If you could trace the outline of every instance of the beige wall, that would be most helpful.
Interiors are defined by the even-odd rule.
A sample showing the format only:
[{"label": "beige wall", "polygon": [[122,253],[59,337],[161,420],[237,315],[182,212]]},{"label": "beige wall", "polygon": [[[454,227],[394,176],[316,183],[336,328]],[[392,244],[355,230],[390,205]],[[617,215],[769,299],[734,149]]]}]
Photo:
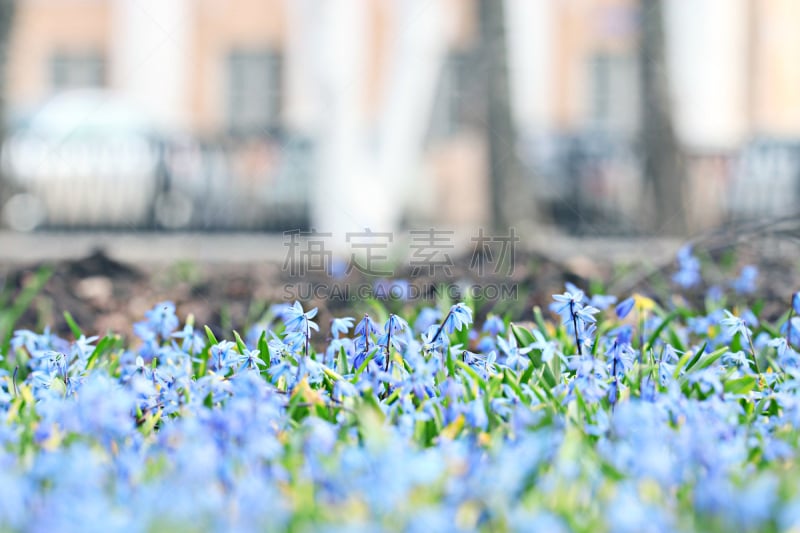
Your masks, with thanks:
[{"label": "beige wall", "polygon": [[19,2],[10,43],[7,98],[10,109],[29,109],[44,100],[49,94],[51,85],[49,64],[52,54],[58,50],[79,52],[88,51],[105,53],[109,48],[109,29],[110,3],[105,0],[26,0]]},{"label": "beige wall", "polygon": [[[200,133],[211,133],[224,124],[225,102],[225,56],[232,47],[270,47],[280,51],[285,45],[286,0],[192,0],[192,23],[188,93],[186,99],[191,128]],[[22,0],[19,4],[9,52],[7,101],[12,111],[29,110],[45,99],[50,93],[50,59],[55,51],[100,51],[108,58],[113,47],[112,0]],[[800,9],[800,2],[793,0],[750,0],[749,51],[741,60],[747,62],[748,132],[784,136],[800,135]],[[547,89],[548,106],[541,121],[558,130],[582,129],[587,123],[588,60],[598,51],[607,51],[635,54],[637,35],[636,30],[614,33],[613,10],[623,10],[635,4],[635,0],[552,0],[553,25]],[[377,108],[381,92],[383,50],[387,45],[387,12],[382,0],[364,0],[370,19],[369,66],[364,78],[367,85],[364,105],[368,115]],[[451,47],[462,50],[474,45],[479,37],[477,0],[443,0],[448,12]],[[530,91],[530,98],[537,98],[534,86]]]},{"label": "beige wall", "polygon": [[284,4],[282,0],[196,0],[192,54],[193,60],[191,92],[189,96],[195,131],[202,133],[212,133],[225,124],[225,57],[232,48],[270,48],[278,51],[283,48],[285,24]]},{"label": "beige wall", "polygon": [[754,84],[753,103],[753,128],[756,132],[778,135],[795,136],[800,135],[800,30],[800,3],[795,0],[758,0],[758,10],[753,28],[754,60],[754,71],[751,76]]}]

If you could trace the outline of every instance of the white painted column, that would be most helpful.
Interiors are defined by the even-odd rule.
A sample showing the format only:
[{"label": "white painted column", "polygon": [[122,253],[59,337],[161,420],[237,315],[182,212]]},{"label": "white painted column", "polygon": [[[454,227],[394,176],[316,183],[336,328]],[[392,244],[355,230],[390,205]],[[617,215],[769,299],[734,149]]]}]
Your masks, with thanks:
[{"label": "white painted column", "polygon": [[555,0],[506,0],[506,22],[507,26],[509,77],[513,110],[520,131],[549,131],[553,126],[553,62],[555,58],[554,41],[557,25],[555,21]]},{"label": "white painted column", "polygon": [[190,122],[189,71],[192,62],[191,35],[193,0],[113,0],[111,67],[111,85],[140,109],[159,126],[171,130],[187,128]]},{"label": "white painted column", "polygon": [[333,232],[330,247],[341,253],[345,245],[345,232],[360,231],[373,222],[364,216],[363,205],[375,201],[371,191],[365,190],[365,146],[368,140],[365,134],[363,105],[365,92],[366,42],[367,19],[363,1],[357,0],[299,0],[305,5],[303,17],[289,30],[302,32],[300,38],[313,39],[314,51],[306,56],[312,63],[309,67],[313,70],[314,97],[319,103],[316,107],[316,165],[312,184],[311,213],[313,227],[321,232]]},{"label": "white painted column", "polygon": [[[314,45],[313,53],[301,52],[296,55],[306,59],[314,73],[310,78],[317,89],[315,96],[319,104],[316,108],[317,169],[312,194],[312,224],[319,232],[333,232],[332,246],[340,254],[346,253],[345,233],[363,232],[365,228],[378,232],[395,231],[403,212],[414,173],[418,171],[424,137],[435,93],[436,82],[445,48],[440,0],[389,0],[391,30],[383,72],[386,76],[376,122],[370,123],[366,115],[365,97],[368,80],[368,48],[374,45],[368,30],[368,3],[361,0],[286,0],[299,2],[290,18],[290,31],[300,31],[302,37],[293,36],[289,42],[308,37]],[[308,107],[295,101],[293,115],[298,122],[308,122]]]},{"label": "white painted column", "polygon": [[424,143],[432,115],[440,75],[447,54],[448,32],[444,7],[439,0],[385,0],[391,23],[384,65],[386,65],[380,109],[376,131],[379,142],[375,175],[370,179],[377,180],[381,195],[386,201],[373,204],[376,210],[372,215],[390,230],[395,230],[408,203],[420,200],[411,196],[419,190],[418,182],[423,156]]},{"label": "white painted column", "polygon": [[284,75],[284,104],[283,115],[286,125],[290,130],[310,134],[320,127],[323,108],[317,84],[320,83],[321,59],[317,52],[322,49],[322,27],[317,19],[319,6],[317,0],[284,0],[287,28],[285,41],[283,69]]},{"label": "white painted column", "polygon": [[677,131],[681,140],[689,147],[712,149],[723,149],[737,146],[746,134],[747,122],[747,0],[671,0],[664,2],[668,68],[671,81]]}]

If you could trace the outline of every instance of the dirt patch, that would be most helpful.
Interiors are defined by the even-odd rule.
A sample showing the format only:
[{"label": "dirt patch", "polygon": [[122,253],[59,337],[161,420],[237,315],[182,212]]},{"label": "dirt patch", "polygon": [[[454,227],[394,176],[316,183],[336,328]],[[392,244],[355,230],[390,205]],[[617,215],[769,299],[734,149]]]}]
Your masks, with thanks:
[{"label": "dirt patch", "polygon": [[[331,288],[374,287],[382,281],[356,272],[336,278],[321,276],[290,277],[277,263],[255,264],[195,264],[180,261],[169,267],[123,264],[97,251],[83,259],[15,268],[0,267],[0,281],[13,298],[42,268],[51,269],[52,275],[17,324],[18,328],[42,328],[49,324],[62,336],[70,333],[62,315],[68,310],[86,332],[96,334],[111,330],[130,335],[132,323],[142,319],[144,312],[160,301],[175,301],[180,317],[194,315],[197,324],[207,324],[217,332],[241,330],[260,319],[270,304],[284,302],[291,296],[304,296],[304,305],[320,307],[319,321],[324,326],[331,317],[370,311],[370,302],[351,292],[350,298],[331,297]],[[520,252],[512,269],[477,277],[468,257],[457,260],[449,275],[419,276],[412,278],[409,270],[399,269],[398,276],[420,290],[413,301],[391,300],[385,303],[393,312],[405,312],[412,306],[433,304],[432,293],[447,286],[464,288],[470,285],[516,287],[515,298],[478,301],[478,319],[491,311],[524,320],[531,318],[533,305],[548,306],[553,293],[563,291],[565,281],[570,281],[583,288],[604,285],[624,297],[634,292],[643,292],[663,302],[672,298],[669,277],[674,268],[674,264],[654,265],[643,262],[623,264],[611,259],[603,261],[577,254],[568,260],[557,261],[542,254]],[[764,299],[764,316],[778,316],[785,310],[791,293],[800,287],[800,274],[796,254],[765,254],[739,250],[731,257],[731,248],[707,245],[698,252],[707,258],[707,277],[716,283],[734,277],[743,264],[757,264],[761,271],[758,294],[749,300]],[[702,304],[704,292],[699,290],[686,296],[697,305]]]}]

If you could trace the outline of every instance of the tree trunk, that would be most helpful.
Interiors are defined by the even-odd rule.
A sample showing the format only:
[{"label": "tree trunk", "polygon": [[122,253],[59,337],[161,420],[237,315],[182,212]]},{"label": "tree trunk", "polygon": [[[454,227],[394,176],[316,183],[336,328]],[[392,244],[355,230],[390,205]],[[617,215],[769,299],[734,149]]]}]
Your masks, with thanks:
[{"label": "tree trunk", "polygon": [[[6,105],[7,83],[7,68],[8,52],[15,9],[15,0],[0,0],[0,146],[2,146],[6,136],[7,110]],[[0,165],[0,213],[7,199],[5,193],[5,169]]]},{"label": "tree trunk", "polygon": [[[645,189],[651,191],[655,210],[648,210],[643,214],[645,225],[657,233],[677,235],[686,234],[688,227],[685,191],[686,173],[685,163],[674,128],[671,109],[669,83],[666,66],[663,0],[640,0],[641,19],[640,69],[642,94],[641,133],[641,144]],[[655,213],[654,221],[649,213]]]},{"label": "tree trunk", "polygon": [[524,181],[517,153],[517,139],[510,101],[511,97],[509,82],[507,45],[504,5],[504,0],[480,0],[480,19],[482,23],[482,43],[487,89],[486,123],[489,157],[489,177],[491,194],[492,220],[496,229],[505,229],[524,219],[530,219],[535,211],[531,190]]}]

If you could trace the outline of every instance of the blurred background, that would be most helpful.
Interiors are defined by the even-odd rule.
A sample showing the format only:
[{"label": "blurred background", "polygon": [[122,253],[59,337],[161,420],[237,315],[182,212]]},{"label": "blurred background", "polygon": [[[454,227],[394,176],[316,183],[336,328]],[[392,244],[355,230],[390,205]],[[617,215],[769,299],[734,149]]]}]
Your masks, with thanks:
[{"label": "blurred background", "polygon": [[[326,294],[297,296],[284,290],[299,278],[309,286],[335,288],[319,271],[352,288],[382,281],[349,269],[358,257],[381,256],[370,269],[414,282],[519,286],[518,298],[499,298],[497,312],[523,318],[570,282],[620,295],[636,290],[668,301],[676,249],[687,241],[707,264],[723,265],[712,282],[721,283],[749,264],[763,269],[758,293],[779,302],[800,280],[797,260],[800,231],[800,0],[0,0],[0,341],[15,325],[67,328],[59,314],[67,308],[82,325],[124,331],[159,300],[175,300],[180,314],[222,330],[254,323],[269,303],[297,298],[324,309],[355,304]],[[375,251],[348,237],[366,230],[392,237]],[[477,235],[513,248],[505,264],[497,259],[504,249],[478,249]],[[432,228],[429,243],[412,248],[407,235]],[[444,267],[420,278],[411,259]],[[481,272],[493,260],[513,268]],[[311,257],[322,265],[311,276]]]},{"label": "blurred background", "polygon": [[5,232],[88,231],[273,232],[310,228],[333,233],[435,226],[471,231],[478,227],[545,229],[581,236],[690,235],[731,222],[794,215],[800,183],[800,1],[783,0],[0,0],[3,114],[0,220]]}]

